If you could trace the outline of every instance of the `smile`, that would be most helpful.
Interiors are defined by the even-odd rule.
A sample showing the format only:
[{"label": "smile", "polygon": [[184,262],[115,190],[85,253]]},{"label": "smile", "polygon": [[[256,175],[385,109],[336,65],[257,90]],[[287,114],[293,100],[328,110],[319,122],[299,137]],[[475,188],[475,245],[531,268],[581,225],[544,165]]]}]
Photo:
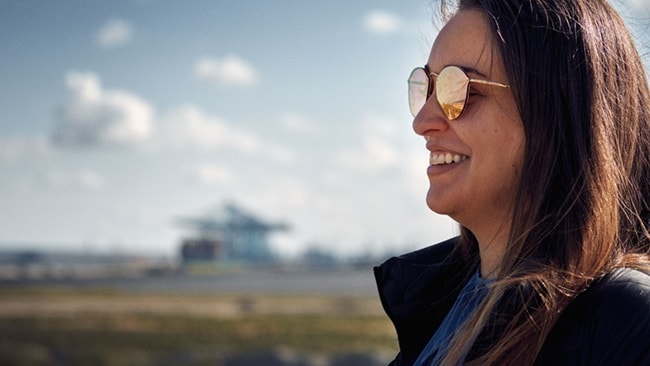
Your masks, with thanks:
[{"label": "smile", "polygon": [[458,163],[467,159],[468,159],[468,156],[457,154],[452,154],[448,152],[446,153],[431,153],[429,161],[430,165],[436,165],[451,164]]}]

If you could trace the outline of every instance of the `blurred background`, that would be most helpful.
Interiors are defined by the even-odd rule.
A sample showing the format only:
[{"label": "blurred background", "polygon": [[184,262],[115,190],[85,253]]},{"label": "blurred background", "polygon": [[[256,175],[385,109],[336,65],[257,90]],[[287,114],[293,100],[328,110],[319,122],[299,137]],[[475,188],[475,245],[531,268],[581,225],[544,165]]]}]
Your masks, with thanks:
[{"label": "blurred background", "polygon": [[[5,364],[234,364],[369,365],[386,363],[398,348],[391,328],[375,295],[372,267],[394,254],[413,250],[452,236],[457,232],[453,221],[431,213],[425,206],[427,152],[422,139],[413,134],[406,99],[406,78],[413,67],[424,64],[438,27],[437,3],[423,0],[331,2],[298,0],[196,1],[144,0],[80,1],[0,0],[0,232],[0,359]],[[613,1],[632,29],[648,66],[650,0]]]}]

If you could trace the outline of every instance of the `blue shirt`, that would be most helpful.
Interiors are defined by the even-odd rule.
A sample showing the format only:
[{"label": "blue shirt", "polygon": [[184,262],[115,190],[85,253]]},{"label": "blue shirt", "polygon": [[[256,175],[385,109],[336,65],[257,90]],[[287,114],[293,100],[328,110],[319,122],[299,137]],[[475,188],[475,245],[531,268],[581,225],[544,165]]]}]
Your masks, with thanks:
[{"label": "blue shirt", "polygon": [[487,294],[488,290],[487,286],[491,281],[480,277],[479,270],[477,270],[467,283],[460,293],[451,309],[415,362],[414,366],[430,366],[439,365],[442,359],[445,355],[450,342],[456,332],[478,306]]}]

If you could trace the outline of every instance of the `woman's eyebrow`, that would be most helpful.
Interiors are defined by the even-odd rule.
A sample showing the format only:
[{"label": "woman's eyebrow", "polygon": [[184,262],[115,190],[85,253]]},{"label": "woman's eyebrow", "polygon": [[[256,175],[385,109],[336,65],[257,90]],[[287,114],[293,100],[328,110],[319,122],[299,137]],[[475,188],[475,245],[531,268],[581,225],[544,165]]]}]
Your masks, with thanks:
[{"label": "woman's eyebrow", "polygon": [[487,75],[471,67],[459,66],[457,67],[459,67],[465,72],[469,74],[473,74],[478,76],[482,78],[487,78]]}]

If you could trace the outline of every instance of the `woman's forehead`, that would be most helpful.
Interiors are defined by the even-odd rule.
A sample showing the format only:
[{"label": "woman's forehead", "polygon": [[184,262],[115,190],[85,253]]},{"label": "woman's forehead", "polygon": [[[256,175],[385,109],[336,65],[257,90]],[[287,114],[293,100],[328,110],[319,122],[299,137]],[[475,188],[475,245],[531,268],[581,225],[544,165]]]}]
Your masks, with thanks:
[{"label": "woman's forehead", "polygon": [[500,73],[498,67],[501,63],[500,56],[495,48],[490,28],[484,13],[477,10],[469,9],[460,11],[450,19],[448,23],[442,28],[433,45],[427,65],[434,72],[438,72],[444,67],[450,65],[460,66],[467,69],[473,69],[486,76],[494,76]]}]

